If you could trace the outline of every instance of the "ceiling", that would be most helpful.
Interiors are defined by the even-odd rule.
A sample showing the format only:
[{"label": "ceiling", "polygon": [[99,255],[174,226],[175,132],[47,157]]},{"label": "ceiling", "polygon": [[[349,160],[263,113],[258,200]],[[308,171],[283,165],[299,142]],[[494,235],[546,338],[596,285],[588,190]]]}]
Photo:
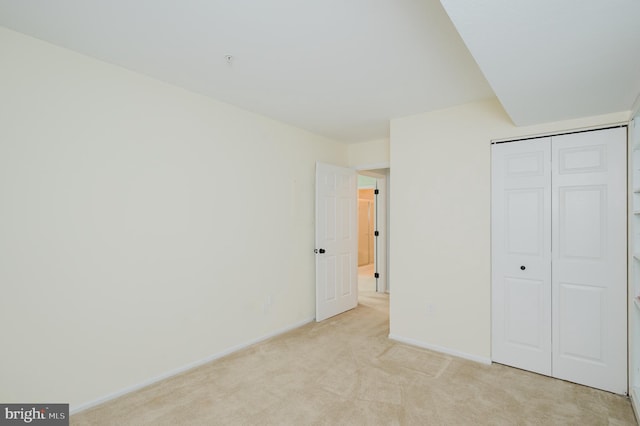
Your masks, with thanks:
[{"label": "ceiling", "polygon": [[525,1],[501,0],[441,0],[444,6],[460,34],[507,112],[516,125],[527,125],[629,110],[640,92],[640,0],[547,0]]},{"label": "ceiling", "polygon": [[516,124],[528,124],[629,109],[640,89],[640,23],[640,0],[542,0],[523,2],[504,0],[441,0],[447,10],[436,0],[179,0],[0,0],[0,25],[70,49],[317,133],[348,143],[388,137],[390,119],[430,111],[497,96]]}]

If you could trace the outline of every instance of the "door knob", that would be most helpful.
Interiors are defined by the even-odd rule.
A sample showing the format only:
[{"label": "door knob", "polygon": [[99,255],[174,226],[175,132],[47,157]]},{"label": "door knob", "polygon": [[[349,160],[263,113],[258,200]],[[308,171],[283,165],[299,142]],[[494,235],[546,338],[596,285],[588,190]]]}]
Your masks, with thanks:
[{"label": "door knob", "polygon": [[521,270],[525,270],[526,268],[524,265],[520,267]]},{"label": "door knob", "polygon": [[314,251],[315,253],[319,253],[322,254],[326,252],[324,248],[323,250],[322,248],[318,250],[319,249],[316,249]]}]

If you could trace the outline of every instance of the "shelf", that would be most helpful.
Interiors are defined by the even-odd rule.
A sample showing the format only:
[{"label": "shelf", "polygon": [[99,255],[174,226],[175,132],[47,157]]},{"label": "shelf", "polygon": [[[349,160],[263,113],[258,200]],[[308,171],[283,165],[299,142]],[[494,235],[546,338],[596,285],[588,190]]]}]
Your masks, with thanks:
[{"label": "shelf", "polygon": [[[629,394],[632,406],[637,419],[640,419],[640,263],[640,237],[640,222],[636,218],[629,222],[628,237],[631,244],[629,248],[633,258],[631,267],[632,271],[633,289],[630,295],[633,299],[633,307],[628,309],[636,312],[628,312],[629,328],[628,344],[629,348]],[[628,129],[632,152],[629,156],[630,164],[629,170],[632,195],[629,200],[634,217],[640,218],[640,200],[638,196],[640,192],[640,126],[640,111],[636,111],[632,122]]]},{"label": "shelf", "polygon": [[632,196],[628,198],[634,218],[629,224],[628,235],[630,242],[630,252],[633,258],[631,268],[633,272],[633,292],[628,296],[632,296],[634,307],[628,308],[636,312],[628,312],[630,331],[628,339],[629,350],[629,393],[631,404],[637,419],[640,419],[640,273],[640,223],[637,219],[640,219],[640,178],[640,130],[637,125],[640,121],[640,116],[637,111],[633,121],[633,126],[629,126],[631,147],[633,151],[629,156],[630,164],[628,172],[631,176],[631,185]]}]

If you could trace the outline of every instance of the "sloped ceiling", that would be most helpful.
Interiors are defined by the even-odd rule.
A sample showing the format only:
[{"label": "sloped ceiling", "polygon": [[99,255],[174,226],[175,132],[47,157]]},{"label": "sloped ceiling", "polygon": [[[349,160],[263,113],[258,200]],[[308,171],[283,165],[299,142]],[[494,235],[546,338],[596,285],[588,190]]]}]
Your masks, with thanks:
[{"label": "sloped ceiling", "polygon": [[516,125],[526,125],[629,110],[640,92],[640,0],[547,0],[525,1],[501,0],[441,0],[442,4],[507,112]]}]

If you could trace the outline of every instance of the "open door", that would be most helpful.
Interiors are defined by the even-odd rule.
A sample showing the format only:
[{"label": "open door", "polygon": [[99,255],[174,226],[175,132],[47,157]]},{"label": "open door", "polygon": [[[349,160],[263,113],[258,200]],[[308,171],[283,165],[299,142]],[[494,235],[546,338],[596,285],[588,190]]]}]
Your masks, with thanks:
[{"label": "open door", "polygon": [[357,182],[355,170],[317,162],[316,168],[316,321],[320,321],[357,307],[357,286]]}]

